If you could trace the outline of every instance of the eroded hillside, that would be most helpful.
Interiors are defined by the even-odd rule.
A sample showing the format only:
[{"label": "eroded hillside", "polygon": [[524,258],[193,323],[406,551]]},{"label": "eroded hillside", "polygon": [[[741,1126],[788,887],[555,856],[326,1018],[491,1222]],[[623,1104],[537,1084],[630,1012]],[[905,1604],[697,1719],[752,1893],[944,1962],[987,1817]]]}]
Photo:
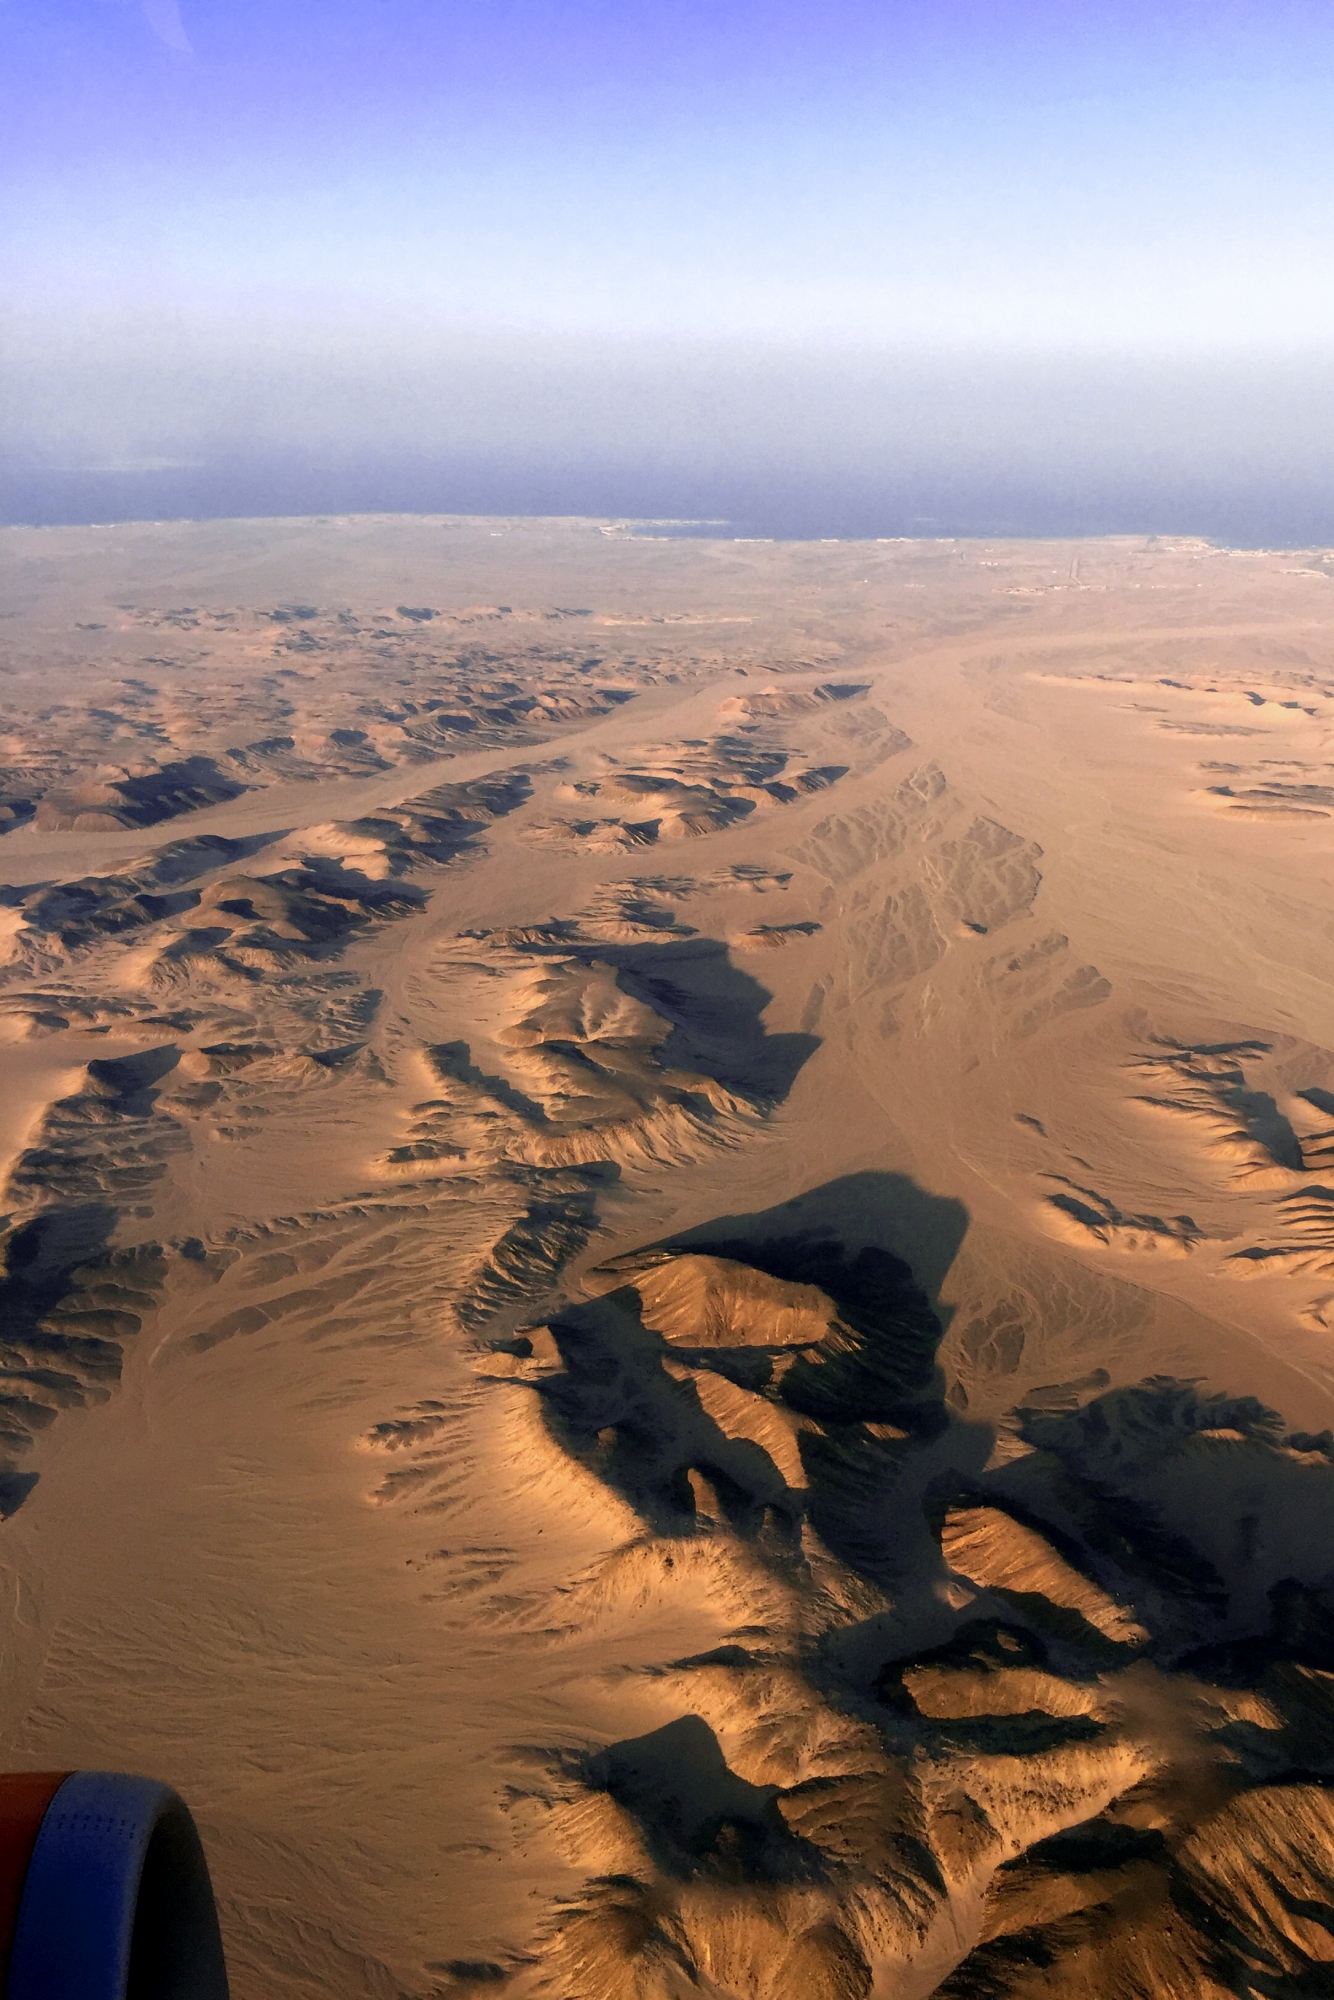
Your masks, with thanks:
[{"label": "eroded hillside", "polygon": [[620,525],[362,521],[10,533],[0,850],[1,1488],[8,1633],[0,1707],[10,1765],[151,1768],[186,1792],[206,1833],[238,1996],[545,1994],[556,2000],[818,2000],[1319,1993],[1334,1967],[1334,1039],[1330,1038],[1334,624],[1324,558],[1230,554],[1193,543],[772,545],[649,540]]}]

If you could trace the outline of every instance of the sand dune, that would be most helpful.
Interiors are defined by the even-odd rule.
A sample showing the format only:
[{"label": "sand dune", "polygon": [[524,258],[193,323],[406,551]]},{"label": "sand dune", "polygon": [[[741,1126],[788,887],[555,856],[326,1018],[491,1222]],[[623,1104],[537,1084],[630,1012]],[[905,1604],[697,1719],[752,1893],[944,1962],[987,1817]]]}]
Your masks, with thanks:
[{"label": "sand dune", "polygon": [[998,1995],[1314,1995],[1334,1966],[1334,1050],[1329,1027],[1334,602],[1324,567],[1194,543],[759,545],[648,539],[609,524],[363,520],[10,532],[0,884],[0,1491],[8,1629],[0,1704],[11,1766],[145,1767],[180,1785],[197,1811],[219,1886],[237,2000],[510,1994],[517,2000],[995,2000]]}]

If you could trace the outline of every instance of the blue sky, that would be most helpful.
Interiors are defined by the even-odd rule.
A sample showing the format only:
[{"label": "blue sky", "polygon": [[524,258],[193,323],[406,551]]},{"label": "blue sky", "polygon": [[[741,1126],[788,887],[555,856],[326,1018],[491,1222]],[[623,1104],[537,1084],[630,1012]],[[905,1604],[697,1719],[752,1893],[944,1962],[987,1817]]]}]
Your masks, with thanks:
[{"label": "blue sky", "polygon": [[33,449],[177,449],[186,434],[278,436],[284,424],[419,431],[433,382],[475,441],[511,428],[523,385],[592,353],[608,355],[624,414],[670,403],[672,370],[695,368],[695,400],[753,356],[795,355],[817,374],[847,356],[885,355],[885,368],[1023,361],[1291,366],[1295,356],[1327,356],[1334,315],[1334,11],[1325,0],[1082,0],[936,0],[936,4],[547,0],[0,0],[3,289],[13,397],[8,431]]}]

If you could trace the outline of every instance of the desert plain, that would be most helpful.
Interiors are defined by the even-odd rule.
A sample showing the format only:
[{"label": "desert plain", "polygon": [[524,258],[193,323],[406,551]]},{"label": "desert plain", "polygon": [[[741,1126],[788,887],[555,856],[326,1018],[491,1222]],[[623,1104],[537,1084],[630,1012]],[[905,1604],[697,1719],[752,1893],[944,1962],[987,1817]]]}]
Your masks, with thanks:
[{"label": "desert plain", "polygon": [[4,531],[0,633],[0,1374],[0,1726],[6,1767],[145,1769],[180,1788],[204,1832],[237,1999],[992,2000],[992,1996],[1313,1996],[1334,1981],[1334,558],[1178,541],[755,543],[671,537],[612,522],[362,518]]}]

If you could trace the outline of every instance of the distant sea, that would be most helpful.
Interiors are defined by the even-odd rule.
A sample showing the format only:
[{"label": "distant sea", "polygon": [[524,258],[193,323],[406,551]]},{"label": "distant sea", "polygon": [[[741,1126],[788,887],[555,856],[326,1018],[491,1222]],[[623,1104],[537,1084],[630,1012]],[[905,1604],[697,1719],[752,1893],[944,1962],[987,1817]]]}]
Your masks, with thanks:
[{"label": "distant sea", "polygon": [[389,458],[332,463],[291,456],[76,468],[0,463],[0,524],[77,525],[121,522],[336,515],[354,513],[593,517],[642,523],[644,533],[742,538],[1055,538],[1112,535],[1190,535],[1237,547],[1308,548],[1334,546],[1334,484],[1175,485],[1054,475],[1048,483],[955,475],[777,468],[694,474],[676,467]]}]

